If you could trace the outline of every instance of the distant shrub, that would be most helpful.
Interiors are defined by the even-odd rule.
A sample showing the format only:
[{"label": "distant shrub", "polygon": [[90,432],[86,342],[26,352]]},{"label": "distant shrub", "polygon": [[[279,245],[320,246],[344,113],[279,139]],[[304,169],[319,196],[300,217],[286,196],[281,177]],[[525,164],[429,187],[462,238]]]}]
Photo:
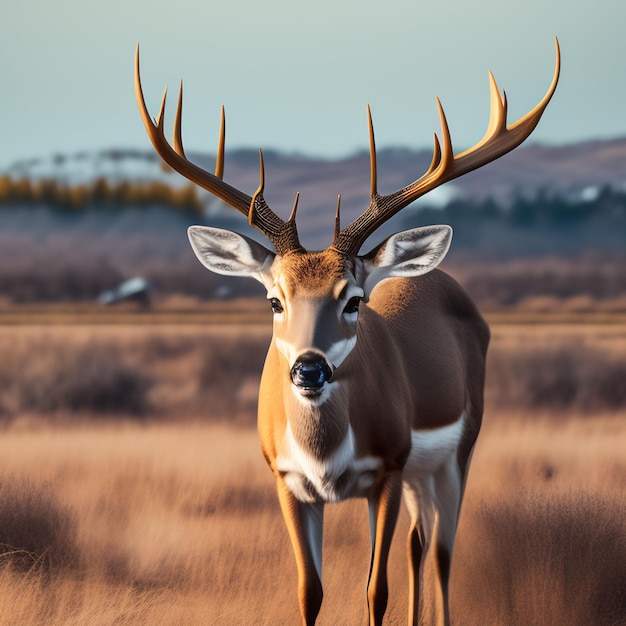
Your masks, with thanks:
[{"label": "distant shrub", "polygon": [[148,393],[153,383],[150,377],[140,369],[125,362],[117,348],[101,344],[94,344],[81,347],[67,347],[51,344],[46,347],[54,352],[44,361],[24,370],[17,382],[19,386],[19,404],[22,410],[41,412],[69,411],[102,414],[118,413],[140,415],[147,413],[149,409]]},{"label": "distant shrub", "polygon": [[520,258],[502,261],[495,263],[482,261],[463,252],[451,268],[471,296],[479,302],[498,307],[505,307],[517,306],[533,299],[546,297],[553,298],[555,302],[563,302],[583,295],[588,296],[591,310],[600,302],[613,299],[626,292],[626,274],[623,270],[625,261],[624,255],[619,253],[605,256],[589,252],[578,257],[570,258]]},{"label": "distant shrub", "polygon": [[64,260],[59,256],[46,263],[28,263],[18,268],[10,268],[0,266],[0,293],[18,303],[38,301],[94,301],[101,292],[121,282],[124,275],[104,260],[87,260],[81,259],[80,263]]},{"label": "distant shrub", "polygon": [[26,480],[11,477],[0,479],[0,562],[7,562],[19,569],[27,570],[42,567],[45,571],[75,566],[78,561],[78,552],[76,544],[77,532],[77,517],[69,508],[59,503],[58,498],[49,484],[36,484]]},{"label": "distant shrub", "polygon": [[251,375],[260,376],[268,347],[267,338],[256,339],[248,337],[244,339],[235,338],[231,339],[220,337],[206,339],[203,349],[203,359],[200,374],[200,381],[202,385],[216,385],[220,387],[224,385],[237,384],[235,381],[238,377],[243,378]]},{"label": "distant shrub", "polygon": [[514,350],[508,349],[493,350],[488,358],[488,389],[497,404],[556,409],[576,409],[588,412],[598,410],[615,410],[626,407],[626,361],[618,355],[588,346],[583,343],[571,341],[565,344],[548,345],[541,347],[519,347]]},{"label": "distant shrub", "polygon": [[21,204],[30,205],[44,204],[60,211],[82,211],[90,207],[121,208],[128,206],[149,206],[157,204],[183,212],[201,215],[204,206],[197,192],[197,188],[191,184],[178,188],[173,187],[160,181],[140,182],[125,180],[113,182],[103,178],[98,178],[88,184],[74,184],[64,183],[52,178],[33,181],[28,178],[13,179],[9,176],[0,176],[0,209],[5,205]]},{"label": "distant shrub", "polygon": [[212,413],[224,415],[244,415],[247,421],[254,423],[257,403],[257,389],[269,343],[265,337],[256,339],[251,337],[226,339],[222,337],[214,337],[206,340],[202,350],[201,363],[198,376],[200,392],[206,400],[206,405]]},{"label": "distant shrub", "polygon": [[475,575],[465,579],[466,584],[459,595],[466,596],[462,606],[471,607],[471,616],[467,610],[461,622],[465,624],[501,624],[525,626],[529,624],[610,625],[623,624],[626,613],[626,545],[623,538],[626,530],[621,503],[597,494],[571,493],[529,494],[521,492],[509,499],[483,505],[476,515],[471,533],[472,541],[464,545],[459,541],[458,561],[466,561],[471,551],[471,567]]}]

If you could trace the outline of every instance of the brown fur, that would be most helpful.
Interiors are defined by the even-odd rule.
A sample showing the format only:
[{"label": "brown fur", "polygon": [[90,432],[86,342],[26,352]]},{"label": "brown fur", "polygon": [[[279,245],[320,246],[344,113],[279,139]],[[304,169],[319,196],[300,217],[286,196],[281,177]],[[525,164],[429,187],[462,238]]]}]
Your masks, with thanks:
[{"label": "brown fur", "polygon": [[[300,446],[322,462],[342,444],[349,429],[354,433],[357,457],[382,458],[383,466],[367,496],[375,508],[376,534],[368,591],[371,624],[381,624],[387,602],[386,561],[400,501],[403,468],[411,447],[411,430],[426,431],[455,423],[465,414],[465,429],[456,457],[463,487],[471,452],[481,425],[484,366],[490,331],[470,299],[454,280],[439,270],[414,278],[384,280],[373,290],[369,303],[360,307],[356,345],[332,376],[338,387],[322,405],[308,409],[295,398],[289,373],[290,364],[272,340],[261,379],[258,425],[264,456],[277,477],[281,504],[293,544],[300,578],[299,597],[304,624],[313,624],[321,603],[321,588],[304,528],[306,505],[297,501],[286,485],[276,461],[283,448],[288,423]],[[334,284],[351,276],[354,261],[330,249],[321,253],[288,255],[280,261],[279,281],[288,298],[332,301]],[[411,620],[418,618],[419,597],[418,572],[423,553],[428,553],[430,538],[420,535],[413,526],[408,537],[412,588]],[[437,604],[443,624],[447,619],[447,583],[453,538],[448,535],[434,547],[440,589]],[[452,507],[446,514],[458,515],[459,498]]]},{"label": "brown fur", "polygon": [[299,253],[301,252],[290,253],[281,259],[281,275],[286,285],[290,287],[290,294],[294,295],[301,291],[305,292],[307,296],[313,297],[329,293],[336,281],[343,277],[352,266],[351,258],[330,249],[318,252]]}]

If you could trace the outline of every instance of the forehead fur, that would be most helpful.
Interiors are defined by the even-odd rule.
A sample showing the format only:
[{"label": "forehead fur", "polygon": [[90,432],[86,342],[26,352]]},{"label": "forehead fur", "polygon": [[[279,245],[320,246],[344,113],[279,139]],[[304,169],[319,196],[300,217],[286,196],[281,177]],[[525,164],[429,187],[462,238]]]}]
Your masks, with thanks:
[{"label": "forehead fur", "polygon": [[282,259],[280,266],[282,281],[285,286],[292,294],[296,294],[300,289],[305,289],[309,295],[317,295],[331,291],[334,284],[348,272],[352,271],[352,259],[334,250],[326,250],[321,252],[308,252],[285,255]]}]

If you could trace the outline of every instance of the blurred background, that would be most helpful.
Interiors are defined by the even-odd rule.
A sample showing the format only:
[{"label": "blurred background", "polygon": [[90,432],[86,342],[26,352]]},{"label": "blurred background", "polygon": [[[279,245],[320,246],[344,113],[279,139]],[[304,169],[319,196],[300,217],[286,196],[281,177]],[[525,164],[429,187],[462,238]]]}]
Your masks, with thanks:
[{"label": "blurred background", "polygon": [[93,301],[132,277],[148,281],[153,301],[174,296],[202,300],[260,293],[248,280],[227,280],[206,273],[193,258],[185,236],[186,225],[199,222],[246,230],[237,214],[163,166],[152,150],[137,111],[133,87],[134,49],[141,42],[144,91],[150,112],[156,115],[164,86],[171,86],[168,128],[179,79],[185,78],[184,138],[189,157],[212,171],[222,102],[228,112],[225,180],[251,195],[258,185],[258,146],[265,149],[267,173],[266,198],[276,212],[287,216],[297,190],[301,194],[299,226],[303,243],[312,250],[330,243],[336,195],[341,193],[344,221],[352,220],[367,205],[369,189],[365,103],[372,105],[379,152],[381,193],[398,189],[421,175],[431,161],[432,132],[439,132],[435,95],[443,100],[457,153],[478,141],[486,128],[489,110],[487,68],[491,69],[508,97],[510,122],[530,111],[548,89],[554,68],[554,35],[560,37],[563,59],[560,85],[540,124],[525,145],[491,165],[432,192],[396,217],[375,239],[402,228],[442,221],[455,227],[454,244],[446,265],[485,307],[623,309],[624,208],[626,201],[626,84],[622,79],[626,45],[619,31],[626,7],[610,0],[572,8],[568,3],[512,2],[505,11],[493,0],[471,4],[452,2],[444,12],[438,5],[395,0],[382,6],[371,1],[360,6],[324,1],[308,7],[277,0],[267,3],[145,2],[94,4],[63,0],[57,3],[29,2],[9,7],[3,16],[0,121],[0,297],[5,302]]},{"label": "blurred background", "polygon": [[[376,132],[381,194],[397,190],[423,174],[432,159],[432,134],[439,131],[435,94],[446,110],[456,153],[474,144],[483,136],[489,116],[488,68],[507,93],[511,123],[542,99],[555,69],[554,34],[561,43],[562,71],[557,92],[530,140],[507,156],[430,193],[397,215],[364,246],[365,252],[393,231],[442,222],[454,226],[453,245],[442,266],[473,296],[492,328],[484,428],[474,456],[453,571],[453,613],[465,624],[623,624],[626,613],[626,568],[624,506],[626,420],[626,41],[622,35],[626,6],[613,0],[588,3],[484,0],[438,4],[401,0],[380,2],[195,2],[36,0],[3,8],[0,59],[0,624],[295,623],[295,567],[254,429],[258,383],[271,333],[271,314],[262,289],[252,280],[216,276],[199,265],[187,241],[186,228],[193,223],[220,226],[258,237],[238,214],[164,166],[149,144],[134,101],[133,78],[134,48],[140,43],[144,93],[150,111],[156,116],[165,84],[171,86],[165,125],[171,124],[179,79],[186,81],[183,132],[188,158],[212,171],[222,102],[227,110],[225,181],[251,195],[258,187],[258,147],[264,147],[267,201],[284,218],[300,191],[298,226],[305,247],[323,249],[331,242],[337,193],[345,223],[354,219],[368,204],[369,166],[365,104],[371,104]],[[368,535],[362,503],[346,503],[329,511],[325,602],[320,624],[362,623]],[[404,516],[395,550],[389,623],[405,623]]]}]

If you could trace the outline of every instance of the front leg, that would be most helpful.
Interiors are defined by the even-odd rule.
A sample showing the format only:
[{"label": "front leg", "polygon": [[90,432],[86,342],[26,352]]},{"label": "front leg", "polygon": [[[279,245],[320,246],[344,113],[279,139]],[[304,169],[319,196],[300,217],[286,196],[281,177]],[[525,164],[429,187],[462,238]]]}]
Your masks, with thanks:
[{"label": "front leg", "polygon": [[369,626],[378,626],[382,624],[388,598],[387,569],[387,562],[392,539],[398,516],[402,492],[402,472],[397,471],[387,477],[379,491],[373,496],[369,498],[370,524],[372,543],[372,556],[368,586]]},{"label": "front leg", "polygon": [[303,626],[309,626],[314,624],[320,609],[323,595],[321,579],[322,561],[323,503],[303,503],[297,500],[287,486],[282,478],[278,478],[277,483],[279,500],[282,512],[292,544],[296,560],[298,575],[298,597]]}]

